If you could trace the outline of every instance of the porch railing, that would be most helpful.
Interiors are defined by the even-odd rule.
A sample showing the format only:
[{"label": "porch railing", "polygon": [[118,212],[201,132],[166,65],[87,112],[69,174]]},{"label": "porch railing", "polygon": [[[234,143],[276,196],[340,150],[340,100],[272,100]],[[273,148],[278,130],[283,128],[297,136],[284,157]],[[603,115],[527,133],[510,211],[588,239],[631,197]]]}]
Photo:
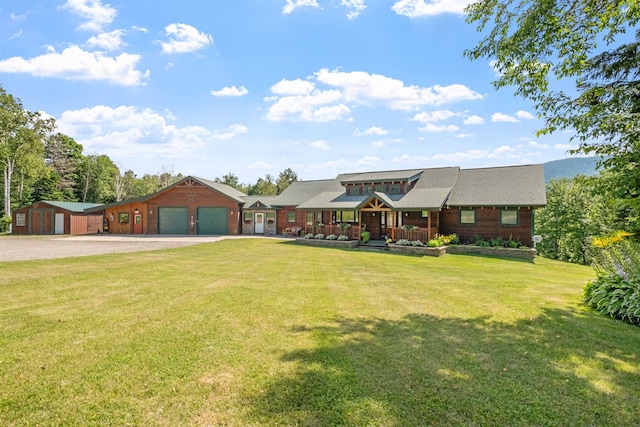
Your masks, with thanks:
[{"label": "porch railing", "polygon": [[351,226],[346,228],[346,229],[336,224],[327,224],[322,226],[315,226],[309,225],[305,226],[305,233],[319,234],[320,233],[324,234],[325,236],[329,235],[334,234],[338,236],[343,235],[347,235],[349,239],[356,240],[360,240],[360,227],[356,225]]},{"label": "porch railing", "polygon": [[436,235],[438,231],[437,227],[425,228],[419,228],[411,230],[407,230],[400,227],[396,227],[392,228],[387,228],[387,233],[391,233],[390,235],[391,239],[395,241],[405,239],[412,241],[419,240],[425,243],[432,239]]}]

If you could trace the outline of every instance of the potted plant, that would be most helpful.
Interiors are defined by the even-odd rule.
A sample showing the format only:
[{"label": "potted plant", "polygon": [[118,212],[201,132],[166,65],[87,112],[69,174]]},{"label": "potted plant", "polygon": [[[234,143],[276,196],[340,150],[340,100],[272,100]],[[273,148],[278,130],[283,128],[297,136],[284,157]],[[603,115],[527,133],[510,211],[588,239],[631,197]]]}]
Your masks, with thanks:
[{"label": "potted plant", "polygon": [[368,243],[370,239],[370,232],[366,231],[364,231],[361,233],[361,237],[363,244],[364,244]]}]

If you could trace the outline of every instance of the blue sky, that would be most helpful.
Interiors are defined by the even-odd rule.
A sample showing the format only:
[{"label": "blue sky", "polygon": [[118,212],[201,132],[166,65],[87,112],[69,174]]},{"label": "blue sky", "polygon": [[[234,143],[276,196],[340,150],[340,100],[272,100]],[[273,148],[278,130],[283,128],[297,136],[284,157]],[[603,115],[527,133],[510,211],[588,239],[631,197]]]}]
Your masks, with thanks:
[{"label": "blue sky", "polygon": [[465,0],[236,0],[192,0],[177,2],[130,0],[30,0],[14,1],[0,0],[0,83],[6,91],[21,99],[25,108],[55,117],[59,130],[83,145],[85,154],[107,154],[122,170],[131,169],[139,176],[167,169],[212,180],[232,171],[246,184],[291,167],[301,179],[333,178],[337,173],[442,166],[478,167],[538,163],[568,157],[570,135],[558,134],[536,139],[535,130],[541,127],[531,103],[515,97],[510,87],[496,91],[490,83],[497,77],[488,60],[468,61],[462,51],[475,45],[481,36],[464,19]]}]

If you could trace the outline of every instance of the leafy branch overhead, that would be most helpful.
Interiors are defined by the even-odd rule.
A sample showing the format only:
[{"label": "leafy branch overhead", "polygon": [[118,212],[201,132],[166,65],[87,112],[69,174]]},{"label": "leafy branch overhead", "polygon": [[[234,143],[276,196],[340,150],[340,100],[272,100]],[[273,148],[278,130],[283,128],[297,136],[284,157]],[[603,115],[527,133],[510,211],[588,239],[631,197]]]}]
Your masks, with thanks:
[{"label": "leafy branch overhead", "polygon": [[[481,0],[467,7],[467,21],[486,33],[478,45],[464,53],[470,59],[486,58],[493,61],[495,67],[500,74],[494,82],[496,89],[514,85],[516,94],[535,102],[538,115],[546,121],[538,135],[560,131],[575,132],[571,139],[579,143],[572,153],[595,155],[602,157],[601,164],[609,173],[609,183],[618,189],[618,196],[626,200],[631,209],[640,210],[639,190],[640,184],[640,80],[640,32],[633,31],[640,21],[640,3],[634,0],[514,1]],[[570,79],[575,83],[575,92],[553,91],[557,80]]]}]

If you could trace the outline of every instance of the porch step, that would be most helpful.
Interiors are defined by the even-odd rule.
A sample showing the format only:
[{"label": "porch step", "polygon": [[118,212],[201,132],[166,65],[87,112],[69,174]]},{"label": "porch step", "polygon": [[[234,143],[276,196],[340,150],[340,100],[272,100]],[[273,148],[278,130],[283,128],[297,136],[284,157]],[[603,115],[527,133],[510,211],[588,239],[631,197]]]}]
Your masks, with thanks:
[{"label": "porch step", "polygon": [[362,249],[373,250],[388,250],[388,248],[385,241],[383,240],[370,240],[365,244],[361,242],[360,243],[358,247]]}]

